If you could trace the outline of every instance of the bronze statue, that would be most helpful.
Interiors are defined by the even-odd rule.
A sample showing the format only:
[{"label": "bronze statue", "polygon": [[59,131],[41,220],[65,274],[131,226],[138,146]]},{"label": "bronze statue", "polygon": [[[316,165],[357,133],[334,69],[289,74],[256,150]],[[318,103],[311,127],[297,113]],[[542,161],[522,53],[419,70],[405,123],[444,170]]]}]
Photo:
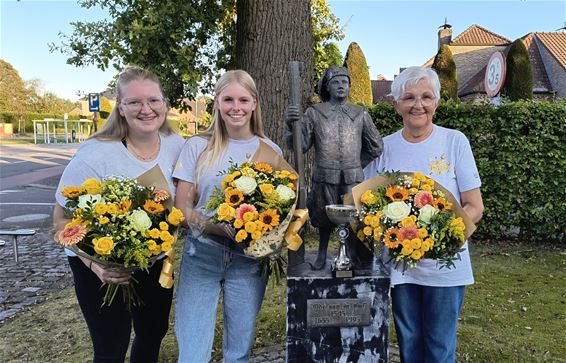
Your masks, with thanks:
[{"label": "bronze statue", "polygon": [[[352,187],[364,180],[363,167],[383,152],[383,141],[370,116],[364,108],[347,102],[350,88],[350,78],[347,68],[333,67],[326,70],[318,85],[318,92],[322,102],[307,109],[301,121],[302,141],[302,151],[307,152],[313,145],[315,149],[315,158],[312,176],[312,187],[307,200],[311,224],[319,229],[319,250],[313,269],[318,270],[325,267],[329,236],[335,226],[326,216],[325,205],[341,204],[343,195],[350,192]],[[300,119],[298,108],[290,106],[286,114],[287,130],[287,143],[291,147],[293,124]],[[363,245],[359,242],[349,248],[353,259],[360,258],[359,247]]]}]

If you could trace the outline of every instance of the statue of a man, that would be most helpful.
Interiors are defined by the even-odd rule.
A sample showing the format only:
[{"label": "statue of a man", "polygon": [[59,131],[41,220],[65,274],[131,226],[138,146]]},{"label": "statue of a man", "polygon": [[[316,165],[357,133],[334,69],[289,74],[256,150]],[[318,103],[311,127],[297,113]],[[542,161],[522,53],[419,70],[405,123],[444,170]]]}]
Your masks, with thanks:
[{"label": "statue of a man", "polygon": [[[352,187],[364,180],[363,168],[383,152],[383,141],[370,116],[364,108],[347,102],[350,89],[350,77],[347,69],[342,67],[332,67],[326,70],[318,85],[318,93],[322,102],[306,109],[301,126],[303,152],[307,152],[311,147],[315,147],[315,158],[312,176],[312,188],[307,201],[311,224],[319,229],[319,248],[317,258],[312,268],[316,270],[321,269],[325,266],[329,237],[335,225],[326,216],[325,205],[342,204],[342,197],[351,191]],[[292,125],[299,120],[299,112],[297,107],[289,107],[286,117],[287,127],[287,143],[292,146]],[[355,260],[355,252],[350,248],[353,256]]]}]

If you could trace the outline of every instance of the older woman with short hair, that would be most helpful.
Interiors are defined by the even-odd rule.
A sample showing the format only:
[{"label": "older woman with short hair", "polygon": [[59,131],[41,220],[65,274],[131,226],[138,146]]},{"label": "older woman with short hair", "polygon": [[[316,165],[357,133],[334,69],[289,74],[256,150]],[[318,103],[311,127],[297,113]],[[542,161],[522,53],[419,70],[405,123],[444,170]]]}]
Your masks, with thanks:
[{"label": "older woman with short hair", "polygon": [[[364,169],[365,178],[369,178],[387,171],[420,172],[430,177],[448,189],[460,203],[465,211],[475,223],[480,220],[484,209],[480,189],[481,182],[469,142],[465,135],[459,131],[435,125],[433,119],[440,97],[440,84],[438,76],[433,69],[421,67],[409,67],[399,74],[392,83],[391,94],[396,112],[403,118],[403,128],[384,138],[384,152]],[[427,259],[421,260],[416,268],[403,271],[403,267],[391,266],[391,285],[392,309],[402,362],[417,362],[446,363],[455,361],[457,323],[463,301],[465,286],[474,283],[469,251],[466,242],[459,258],[454,261],[456,267],[440,269],[436,260]]]}]

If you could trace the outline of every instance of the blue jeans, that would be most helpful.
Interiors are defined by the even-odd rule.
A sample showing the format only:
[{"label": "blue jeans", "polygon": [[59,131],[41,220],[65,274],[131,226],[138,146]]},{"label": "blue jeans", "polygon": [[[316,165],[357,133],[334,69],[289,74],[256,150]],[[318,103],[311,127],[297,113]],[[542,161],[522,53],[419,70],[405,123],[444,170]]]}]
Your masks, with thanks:
[{"label": "blue jeans", "polygon": [[203,242],[189,235],[185,243],[176,298],[176,332],[179,348],[179,362],[185,363],[190,362],[201,363],[210,361],[214,335],[218,301],[221,290],[223,290],[223,309],[224,315],[223,348],[224,362],[247,362],[255,339],[256,318],[261,306],[266,286],[266,279],[260,277],[258,261]]},{"label": "blue jeans", "polygon": [[410,284],[398,284],[391,289],[392,307],[396,333],[399,345],[401,362],[410,363],[451,363],[455,362],[457,327],[458,318],[463,301],[464,293],[464,286],[448,287],[435,287]]}]

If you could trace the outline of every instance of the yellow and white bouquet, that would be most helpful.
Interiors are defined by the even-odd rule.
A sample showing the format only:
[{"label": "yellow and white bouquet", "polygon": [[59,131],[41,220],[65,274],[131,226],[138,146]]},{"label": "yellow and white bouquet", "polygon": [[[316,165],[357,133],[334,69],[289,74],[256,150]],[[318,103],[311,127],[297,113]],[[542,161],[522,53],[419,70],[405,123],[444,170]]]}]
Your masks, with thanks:
[{"label": "yellow and white bouquet", "polygon": [[295,236],[285,235],[294,214],[297,197],[298,176],[289,164],[268,146],[262,142],[251,160],[240,164],[232,163],[229,168],[221,173],[224,177],[221,187],[214,190],[204,209],[215,212],[211,220],[215,223],[228,223],[235,229],[235,242],[243,246],[243,250],[246,255],[260,259],[264,262],[278,262],[271,265],[278,280],[282,273],[282,261],[281,250],[285,246],[284,241],[292,241],[287,243],[288,249],[297,250],[303,241]]},{"label": "yellow and white bouquet", "polygon": [[440,267],[454,268],[454,260],[458,259],[462,246],[476,228],[450,192],[430,178],[421,173],[388,173],[368,180],[353,188],[352,194],[359,213],[358,238],[371,246],[376,242],[388,249],[390,255],[395,264],[403,263],[405,267],[416,267],[419,260],[426,258],[438,260]]},{"label": "yellow and white bouquet", "polygon": [[[64,208],[68,217],[72,219],[56,237],[59,243],[80,255],[111,268],[127,269],[133,272],[137,269],[148,270],[155,260],[171,250],[175,243],[178,226],[184,219],[183,213],[172,206],[171,196],[167,190],[143,185],[137,180],[119,177],[108,177],[101,180],[91,178],[76,186],[65,186],[61,193],[67,200]],[[127,285],[118,285],[108,284],[104,300],[104,304],[111,304],[118,290],[118,286],[122,289],[124,300],[131,306],[139,303],[134,287],[131,283]]]}]

